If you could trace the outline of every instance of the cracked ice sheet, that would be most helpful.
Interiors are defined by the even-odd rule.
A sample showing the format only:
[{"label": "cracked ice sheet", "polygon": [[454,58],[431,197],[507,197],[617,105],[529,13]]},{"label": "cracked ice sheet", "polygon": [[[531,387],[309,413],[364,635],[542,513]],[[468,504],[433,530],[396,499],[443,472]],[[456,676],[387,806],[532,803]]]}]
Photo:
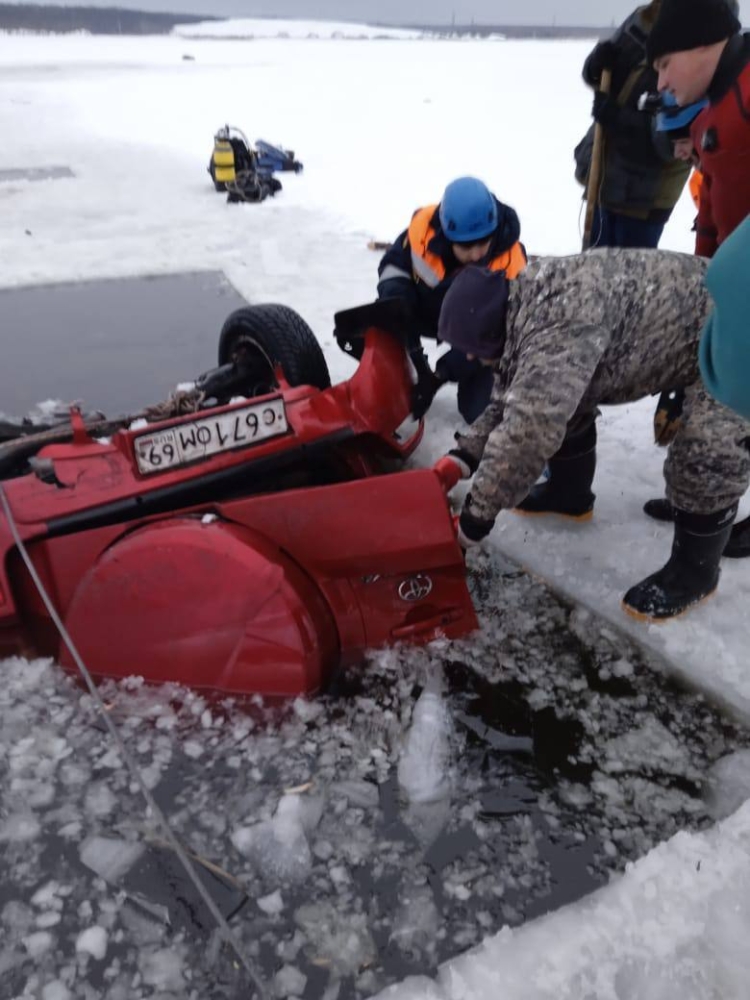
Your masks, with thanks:
[{"label": "cracked ice sheet", "polygon": [[742,1000],[747,994],[750,958],[746,945],[750,931],[750,803],[746,803],[734,816],[703,834],[680,833],[631,867],[621,879],[579,903],[517,930],[505,929],[472,952],[443,966],[436,982],[415,978],[378,994],[378,1000],[470,1000],[496,996],[506,1000],[675,1000]]},{"label": "cracked ice sheet", "polygon": [[[708,822],[699,787],[707,765],[748,739],[698,700],[681,698],[612,633],[555,600],[541,585],[512,570],[503,577],[486,556],[474,584],[483,630],[460,642],[382,651],[343,678],[340,696],[295,702],[281,715],[168,686],[147,688],[136,680],[101,685],[113,718],[187,848],[237,877],[251,899],[232,921],[253,956],[264,956],[264,971],[285,996],[307,979],[362,999],[399,977],[393,969],[430,970],[504,926],[556,905],[556,883],[580,862],[596,871],[579,896],[680,828]],[[0,816],[23,818],[3,844],[5,866],[0,888],[0,918],[5,934],[0,965],[17,992],[73,985],[69,953],[76,950],[77,980],[98,990],[103,973],[122,999],[136,974],[149,990],[212,987],[211,998],[236,997],[202,961],[209,948],[195,948],[171,918],[173,899],[151,898],[143,884],[129,886],[127,869],[139,862],[141,845],[152,833],[140,799],[88,697],[51,663],[3,662],[5,683],[0,692]],[[515,763],[456,720],[481,705],[503,700],[503,683],[525,692],[523,700],[544,724],[526,720],[529,746],[542,735],[554,757]],[[482,803],[529,778],[530,769],[540,784],[525,806],[522,795],[505,816]],[[408,803],[383,797],[404,759],[407,792],[448,791],[448,800]],[[731,794],[741,785],[743,751],[730,767],[716,765]],[[421,712],[415,694],[443,672],[446,690],[431,690]],[[542,772],[571,765],[574,777],[542,780]],[[580,735],[573,747],[565,738],[565,719]],[[559,831],[563,847],[556,856],[547,850]],[[494,595],[502,588],[504,603],[496,608]],[[589,786],[580,772],[594,772]]]}]

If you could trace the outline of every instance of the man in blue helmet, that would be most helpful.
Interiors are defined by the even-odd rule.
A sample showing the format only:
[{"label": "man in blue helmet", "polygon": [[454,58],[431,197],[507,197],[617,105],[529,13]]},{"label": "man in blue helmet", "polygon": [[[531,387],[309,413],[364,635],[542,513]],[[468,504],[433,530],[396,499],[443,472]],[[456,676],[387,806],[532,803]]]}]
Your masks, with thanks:
[{"label": "man in blue helmet", "polygon": [[426,206],[415,212],[408,228],[400,234],[382,258],[379,267],[378,298],[401,298],[408,303],[414,320],[414,328],[408,347],[417,377],[412,396],[412,408],[415,419],[422,419],[438,390],[446,382],[457,382],[458,410],[469,424],[482,413],[489,401],[492,385],[491,373],[475,360],[468,360],[462,352],[451,348],[438,361],[435,372],[431,369],[421,344],[421,337],[436,339],[438,319],[443,299],[456,274],[467,264],[480,264],[494,271],[503,271],[508,278],[515,278],[527,263],[525,249],[519,241],[520,225],[516,211],[498,200],[481,180],[469,176],[456,179],[448,185],[439,204]]}]

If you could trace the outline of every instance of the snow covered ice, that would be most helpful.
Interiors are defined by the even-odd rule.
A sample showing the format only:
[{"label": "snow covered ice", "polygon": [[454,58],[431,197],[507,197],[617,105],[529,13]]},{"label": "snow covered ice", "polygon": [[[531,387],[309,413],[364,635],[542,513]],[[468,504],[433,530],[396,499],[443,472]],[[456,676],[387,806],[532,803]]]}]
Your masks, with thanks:
[{"label": "snow covered ice", "polygon": [[[662,453],[650,445],[652,400],[604,413],[595,521],[582,530],[504,517],[482,553],[470,556],[470,573],[484,631],[450,648],[380,654],[332,699],[295,705],[285,717],[172,689],[146,690],[132,682],[106,688],[112,714],[188,849],[233,875],[251,898],[232,923],[278,995],[370,996],[393,981],[442,968],[437,979],[406,979],[395,996],[437,998],[500,995],[506,1000],[745,998],[747,987],[749,806],[743,806],[747,736],[699,699],[683,697],[619,633],[585,610],[571,608],[502,560],[503,551],[647,642],[679,675],[750,719],[750,672],[746,651],[750,566],[726,565],[717,599],[680,622],[647,632],[621,619],[619,595],[667,557],[670,529],[644,520],[640,504],[661,492]],[[587,125],[591,101],[578,75],[590,43],[311,40],[307,24],[294,39],[115,38],[0,36],[1,122],[13,141],[0,150],[0,169],[29,162],[68,165],[75,176],[44,181],[0,181],[4,286],[195,270],[223,270],[248,301],[283,301],[305,316],[323,344],[334,380],[348,376],[352,363],[332,343],[333,312],[373,298],[377,260],[365,240],[396,236],[418,205],[438,199],[447,180],[476,172],[520,212],[525,245],[534,253],[568,253],[579,248],[580,191],[572,178],[571,151]],[[241,989],[235,974],[190,924],[176,924],[162,899],[128,899],[109,866],[123,845],[144,845],[156,833],[90,702],[48,662],[6,661],[0,700],[1,983],[10,998],[232,997]],[[206,169],[213,133],[225,120],[294,148],[306,168],[263,206],[230,206],[212,190]],[[436,672],[444,676],[451,792],[433,803],[408,802],[397,773],[420,696]],[[454,395],[446,389],[436,399],[416,462],[428,464],[450,446],[457,419]],[[692,205],[684,199],[666,230],[663,247],[691,251]],[[503,101],[495,127],[488,127],[484,95],[498,94],[515,77],[524,79],[525,101]],[[544,129],[528,128],[528,109],[540,103],[547,110]],[[542,915],[599,885],[597,894],[550,915]],[[191,377],[175,357],[174,382]],[[434,142],[450,121],[452,142]],[[426,775],[440,788],[442,763]]]}]

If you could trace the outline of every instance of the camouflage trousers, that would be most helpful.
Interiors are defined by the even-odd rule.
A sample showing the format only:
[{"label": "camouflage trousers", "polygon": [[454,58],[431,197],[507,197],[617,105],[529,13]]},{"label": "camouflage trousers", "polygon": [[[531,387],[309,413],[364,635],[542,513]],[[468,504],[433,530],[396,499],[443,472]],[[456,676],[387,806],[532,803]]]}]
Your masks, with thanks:
[{"label": "camouflage trousers", "polygon": [[667,498],[674,506],[691,513],[710,514],[727,508],[742,498],[750,483],[750,424],[714,399],[700,380],[686,388],[682,422],[670,446],[664,466]]}]

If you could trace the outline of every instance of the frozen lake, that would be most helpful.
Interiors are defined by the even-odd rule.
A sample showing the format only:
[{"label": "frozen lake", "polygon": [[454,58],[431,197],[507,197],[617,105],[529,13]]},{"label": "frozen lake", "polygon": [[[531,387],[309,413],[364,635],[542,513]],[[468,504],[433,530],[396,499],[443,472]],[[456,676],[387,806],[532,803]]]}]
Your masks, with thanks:
[{"label": "frozen lake", "polygon": [[[685,697],[612,626],[568,605],[503,561],[505,551],[620,625],[620,593],[667,557],[669,530],[643,521],[641,503],[661,490],[662,455],[650,442],[651,400],[603,415],[596,518],[586,529],[536,525],[507,516],[469,568],[484,631],[464,642],[420,653],[384,652],[316,705],[298,704],[284,717],[167,689],[147,691],[135,684],[105,689],[110,711],[186,847],[230,876],[219,900],[228,914],[248,895],[231,924],[277,996],[365,997],[414,973],[439,976],[404,980],[393,996],[434,1000],[503,994],[505,1000],[673,1000],[744,1000],[748,975],[750,813],[745,734],[695,696]],[[533,253],[571,253],[580,247],[580,191],[572,178],[572,150],[588,124],[590,98],[578,75],[590,43],[139,39],[0,37],[1,125],[13,140],[0,149],[0,246],[4,288],[29,295],[31,285],[220,271],[247,302],[280,301],[297,309],[317,332],[335,380],[349,374],[352,363],[332,345],[332,314],[374,297],[377,260],[365,241],[394,238],[418,205],[437,200],[448,179],[475,172],[520,213],[523,239]],[[1,979],[3,996],[62,1000],[247,996],[229,955],[212,948],[203,915],[153,837],[159,837],[90,702],[50,665],[5,662],[0,700]],[[636,633],[679,674],[749,719],[750,675],[746,646],[750,566],[726,566],[718,597],[683,622]],[[215,129],[228,120],[251,135],[293,147],[306,169],[263,205],[227,205],[205,173]],[[451,392],[438,396],[416,461],[427,465],[450,445],[458,417]],[[693,208],[685,198],[669,223],[663,246],[690,252]],[[70,361],[65,329],[44,331],[47,368]],[[102,309],[101,330],[119,341],[130,335],[129,363],[138,363],[139,325],[112,325]],[[6,309],[0,315],[7,359],[26,332]],[[28,180],[14,172],[31,164],[40,169],[67,166],[74,175]],[[171,382],[194,374],[187,337],[172,368]],[[549,917],[534,918],[597,887],[602,891]],[[718,790],[704,787],[709,768],[720,759]],[[423,689],[438,677],[443,693],[419,702]],[[194,307],[179,292],[174,314]]]}]

